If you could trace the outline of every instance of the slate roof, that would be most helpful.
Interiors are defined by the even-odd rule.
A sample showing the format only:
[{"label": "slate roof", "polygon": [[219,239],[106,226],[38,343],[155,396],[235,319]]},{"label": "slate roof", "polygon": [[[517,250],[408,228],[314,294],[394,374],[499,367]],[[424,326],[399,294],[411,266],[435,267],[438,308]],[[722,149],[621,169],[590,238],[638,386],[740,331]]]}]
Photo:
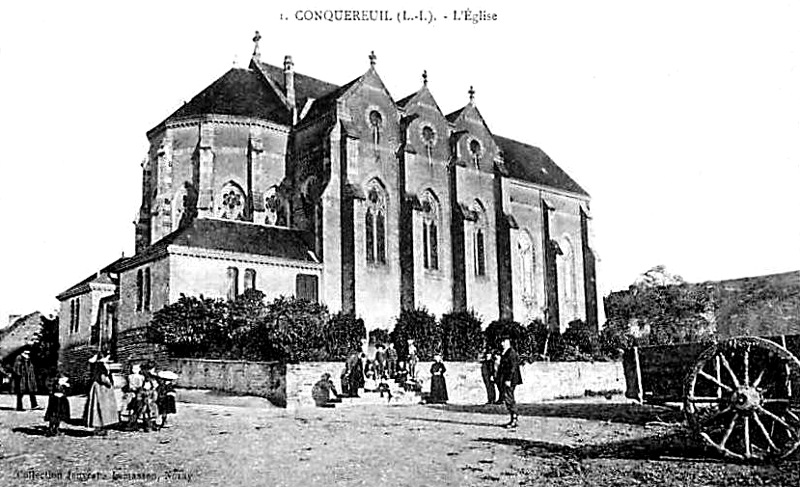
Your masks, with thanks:
[{"label": "slate roof", "polygon": [[245,116],[266,119],[284,125],[291,125],[291,115],[282,101],[267,84],[262,81],[257,73],[248,69],[232,68],[168,117],[165,121],[180,119],[200,115],[208,114]]},{"label": "slate roof", "polygon": [[57,297],[68,295],[76,291],[83,286],[94,282],[108,284],[118,284],[118,277],[111,277],[110,274],[118,272],[122,264],[123,264],[131,258],[125,257],[121,257],[110,264],[99,270],[99,272],[93,274],[59,294]]},{"label": "slate roof", "polygon": [[309,233],[298,230],[228,220],[197,218],[188,225],[165,236],[139,254],[130,258],[124,267],[129,268],[165,253],[169,245],[174,245],[206,249],[259,255],[313,263],[318,262],[314,256]]},{"label": "slate roof", "polygon": [[456,121],[466,107],[462,107],[462,108],[451,113],[446,115],[445,118],[451,123]]},{"label": "slate roof", "polygon": [[552,160],[546,153],[539,148],[500,136],[495,135],[494,139],[503,154],[504,164],[510,177],[587,196],[589,194],[558,166]]},{"label": "slate roof", "polygon": [[[301,110],[308,98],[319,99],[332,91],[338,89],[337,85],[330,83],[296,72],[295,71],[294,78],[296,103]],[[284,75],[284,71],[282,67],[274,66],[266,63],[258,62],[261,68],[285,94]]]}]

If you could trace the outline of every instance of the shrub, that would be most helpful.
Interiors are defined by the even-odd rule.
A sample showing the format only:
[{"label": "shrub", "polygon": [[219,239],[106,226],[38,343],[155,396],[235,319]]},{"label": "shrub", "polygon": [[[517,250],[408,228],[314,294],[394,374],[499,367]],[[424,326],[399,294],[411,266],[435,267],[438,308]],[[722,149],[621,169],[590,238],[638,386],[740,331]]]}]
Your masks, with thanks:
[{"label": "shrub", "polygon": [[384,345],[388,343],[390,339],[390,335],[388,330],[384,329],[374,329],[369,332],[369,344],[373,345],[384,344]]},{"label": "shrub", "polygon": [[455,311],[443,315],[440,321],[442,337],[442,349],[443,359],[449,361],[468,361],[477,359],[484,348],[484,339],[481,320],[471,309],[470,311]]},{"label": "shrub", "polygon": [[594,360],[598,355],[598,343],[597,334],[581,320],[574,320],[561,336],[561,347],[559,355],[554,358],[554,360],[569,361],[585,361]]},{"label": "shrub", "polygon": [[228,305],[222,300],[199,297],[188,297],[182,294],[178,301],[161,309],[154,313],[149,331],[149,337],[152,342],[164,344],[172,356],[191,357],[226,357],[232,348],[232,336],[228,316]]},{"label": "shrub", "polygon": [[291,362],[306,361],[317,361],[325,359],[327,354],[325,339],[326,325],[328,321],[327,307],[318,303],[292,297],[288,298],[281,296],[267,305],[264,317],[258,320],[245,336],[247,340],[243,346],[243,350],[247,358],[255,360],[283,360]]},{"label": "shrub", "polygon": [[363,320],[350,313],[338,312],[330,317],[325,327],[325,339],[327,354],[326,360],[337,361],[345,360],[352,352],[361,348],[361,341],[367,334]]},{"label": "shrub", "polygon": [[441,351],[441,327],[433,315],[425,307],[412,310],[402,310],[396,322],[394,329],[390,334],[391,341],[393,342],[401,360],[408,355],[407,339],[414,339],[418,354],[419,360],[431,360],[434,354]]},{"label": "shrub", "polygon": [[512,347],[516,350],[519,355],[521,360],[530,362],[534,360],[535,350],[535,342],[532,336],[527,329],[517,322],[512,320],[503,319],[491,322],[486,328],[485,332],[486,346],[495,349],[501,349],[500,339],[504,336],[510,336],[512,343]]}]

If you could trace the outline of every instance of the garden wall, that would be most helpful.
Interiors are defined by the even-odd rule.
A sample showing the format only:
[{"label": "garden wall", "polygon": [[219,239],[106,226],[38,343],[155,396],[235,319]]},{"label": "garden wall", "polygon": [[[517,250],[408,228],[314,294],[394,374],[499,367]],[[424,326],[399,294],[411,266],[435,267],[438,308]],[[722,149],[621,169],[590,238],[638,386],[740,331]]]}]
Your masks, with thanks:
[{"label": "garden wall", "polygon": [[168,369],[178,373],[179,377],[176,381],[176,386],[182,388],[211,389],[238,394],[259,396],[264,397],[277,406],[286,407],[286,364],[275,362],[256,362],[252,361],[195,359],[177,358],[168,360]]},{"label": "garden wall", "polygon": [[[558,398],[584,396],[587,392],[625,391],[625,381],[622,364],[618,362],[537,362],[522,366],[523,384],[515,389],[517,402],[526,403]],[[343,363],[331,362],[307,362],[286,365],[286,400],[289,408],[314,406],[310,390],[324,372],[330,373],[337,387],[340,387],[339,377],[343,368]],[[445,375],[450,402],[456,404],[482,404],[486,402],[486,394],[482,379],[480,363],[474,362],[453,362],[445,364],[447,371]],[[423,392],[430,391],[430,370],[431,362],[421,362],[418,366],[418,376],[423,380]]]}]

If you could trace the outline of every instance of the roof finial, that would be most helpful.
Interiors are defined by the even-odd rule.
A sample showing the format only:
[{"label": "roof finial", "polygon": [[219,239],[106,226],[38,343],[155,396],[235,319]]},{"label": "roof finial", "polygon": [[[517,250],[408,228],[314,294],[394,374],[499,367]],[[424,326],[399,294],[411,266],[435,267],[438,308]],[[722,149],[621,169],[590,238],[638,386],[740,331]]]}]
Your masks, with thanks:
[{"label": "roof finial", "polygon": [[468,90],[469,95],[469,99],[470,103],[473,103],[474,101],[475,90],[474,89],[472,85],[471,84],[469,91]]},{"label": "roof finial", "polygon": [[369,56],[370,64],[373,68],[374,67],[376,63],[377,57],[374,52],[374,49],[370,54]]},{"label": "roof finial", "polygon": [[427,85],[428,81],[428,77],[427,70],[424,70],[422,76],[423,80],[423,84],[426,85]]},{"label": "roof finial", "polygon": [[260,31],[255,31],[255,34],[253,38],[254,45],[253,58],[257,60],[260,60],[259,42],[261,40],[261,36],[259,32]]}]

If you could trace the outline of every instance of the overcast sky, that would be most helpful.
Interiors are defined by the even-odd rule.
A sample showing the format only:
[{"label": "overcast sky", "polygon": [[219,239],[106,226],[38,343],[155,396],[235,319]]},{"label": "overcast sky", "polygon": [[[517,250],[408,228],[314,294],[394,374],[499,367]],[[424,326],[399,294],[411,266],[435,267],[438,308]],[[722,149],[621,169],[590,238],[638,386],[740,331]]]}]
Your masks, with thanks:
[{"label": "overcast sky", "polygon": [[[260,30],[262,60],[278,66],[291,53],[298,71],[339,85],[366,72],[370,49],[377,53],[377,71],[396,100],[420,88],[423,68],[429,72],[429,87],[445,114],[464,106],[470,84],[475,86],[475,101],[493,133],[539,146],[590,193],[601,293],[626,288],[642,272],[659,264],[693,282],[800,270],[800,202],[800,1],[665,1],[403,2],[282,2],[226,2],[137,1],[133,2],[4,2],[0,10],[0,204],[4,219],[0,257],[0,324],[8,314],[55,310],[55,295],[134,248],[134,222],[141,199],[141,162],[147,151],[146,132],[228,70],[236,59],[240,67],[248,66],[254,30]],[[433,9],[434,23],[309,22],[293,20],[297,9],[335,8],[387,8],[393,17],[401,10]],[[497,14],[497,20],[474,23],[452,21],[453,9],[481,8]]]}]

